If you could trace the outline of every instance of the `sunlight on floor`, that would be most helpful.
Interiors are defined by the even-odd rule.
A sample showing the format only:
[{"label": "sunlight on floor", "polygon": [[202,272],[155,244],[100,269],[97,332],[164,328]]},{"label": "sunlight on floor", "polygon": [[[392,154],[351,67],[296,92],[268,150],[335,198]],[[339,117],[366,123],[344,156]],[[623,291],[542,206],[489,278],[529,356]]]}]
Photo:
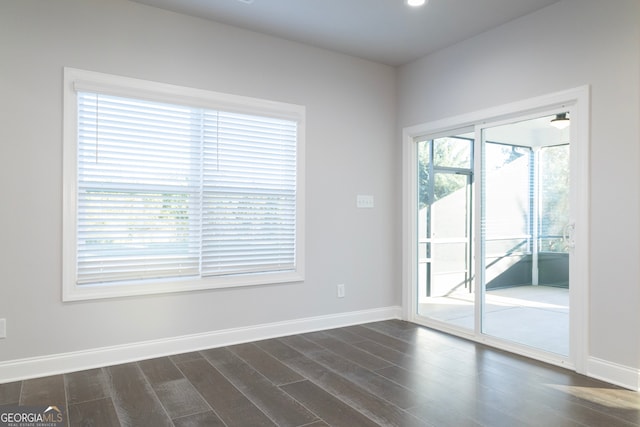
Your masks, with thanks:
[{"label": "sunlight on floor", "polygon": [[[631,410],[637,411],[640,410],[640,402],[638,401],[636,392],[629,390],[622,390],[615,387],[599,387],[577,386],[558,384],[544,384],[548,387],[584,400],[611,408]],[[604,399],[601,394],[610,395],[619,395],[619,398],[613,399]],[[626,399],[625,395],[630,395]]]}]

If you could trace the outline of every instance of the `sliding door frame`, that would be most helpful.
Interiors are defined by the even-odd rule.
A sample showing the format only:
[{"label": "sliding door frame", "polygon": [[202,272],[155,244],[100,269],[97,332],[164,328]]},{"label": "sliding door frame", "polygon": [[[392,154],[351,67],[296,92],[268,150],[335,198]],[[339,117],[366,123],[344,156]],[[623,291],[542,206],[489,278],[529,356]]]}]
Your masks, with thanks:
[{"label": "sliding door frame", "polygon": [[[402,223],[403,231],[402,254],[403,316],[405,320],[431,327],[456,335],[540,360],[572,369],[580,373],[586,373],[586,362],[588,354],[589,318],[588,313],[589,303],[589,155],[590,91],[589,86],[584,86],[479,111],[404,128],[402,137],[403,153],[403,204]],[[476,308],[476,329],[471,333],[418,315],[417,310],[417,152],[416,138],[427,136],[448,134],[462,128],[474,127],[476,135],[476,148],[480,142],[481,129],[486,128],[488,123],[492,124],[541,115],[557,110],[568,111],[571,118],[570,126],[571,168],[571,220],[575,225],[575,246],[570,257],[571,284],[570,289],[570,353],[568,358],[552,356],[548,353],[494,339],[480,332],[480,312]],[[476,273],[472,287],[478,291],[482,287],[478,272],[479,222],[480,198],[476,196],[473,215],[475,230],[473,234],[476,258],[474,262]],[[480,153],[476,151],[474,173],[474,193],[479,190],[479,165]]]}]

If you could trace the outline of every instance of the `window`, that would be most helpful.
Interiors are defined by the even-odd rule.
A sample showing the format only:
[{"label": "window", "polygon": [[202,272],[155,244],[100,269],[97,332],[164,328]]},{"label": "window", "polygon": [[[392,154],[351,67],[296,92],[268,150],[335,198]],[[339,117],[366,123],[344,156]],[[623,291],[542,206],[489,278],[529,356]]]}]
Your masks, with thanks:
[{"label": "window", "polygon": [[64,299],[69,300],[296,281],[303,279],[302,204],[302,164],[304,107],[222,94],[72,69],[65,69],[64,188],[65,192],[64,235]]}]

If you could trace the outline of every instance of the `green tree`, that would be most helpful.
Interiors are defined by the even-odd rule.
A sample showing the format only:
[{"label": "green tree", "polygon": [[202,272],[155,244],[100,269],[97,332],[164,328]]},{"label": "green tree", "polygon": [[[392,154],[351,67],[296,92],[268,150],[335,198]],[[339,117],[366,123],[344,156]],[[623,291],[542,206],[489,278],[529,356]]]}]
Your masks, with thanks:
[{"label": "green tree", "polygon": [[442,167],[468,169],[470,166],[472,140],[466,138],[448,137],[420,142],[418,148],[418,168],[419,190],[419,208],[421,209],[438,200],[462,188],[459,178],[454,174],[438,174],[433,183],[433,200],[430,199],[430,190],[429,192],[431,164],[430,166],[431,154],[431,149],[433,146],[433,160],[434,166]]}]

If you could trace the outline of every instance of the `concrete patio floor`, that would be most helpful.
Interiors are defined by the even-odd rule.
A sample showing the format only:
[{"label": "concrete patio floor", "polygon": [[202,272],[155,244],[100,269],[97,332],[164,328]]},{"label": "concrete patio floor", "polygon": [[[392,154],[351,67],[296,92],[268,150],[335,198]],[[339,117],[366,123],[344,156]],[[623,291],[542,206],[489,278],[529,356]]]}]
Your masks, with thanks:
[{"label": "concrete patio floor", "polygon": [[[569,290],[565,288],[529,285],[486,291],[482,333],[565,356],[569,355]],[[419,315],[441,321],[470,330],[474,328],[474,294],[462,290],[446,296],[428,298],[419,305]]]}]

